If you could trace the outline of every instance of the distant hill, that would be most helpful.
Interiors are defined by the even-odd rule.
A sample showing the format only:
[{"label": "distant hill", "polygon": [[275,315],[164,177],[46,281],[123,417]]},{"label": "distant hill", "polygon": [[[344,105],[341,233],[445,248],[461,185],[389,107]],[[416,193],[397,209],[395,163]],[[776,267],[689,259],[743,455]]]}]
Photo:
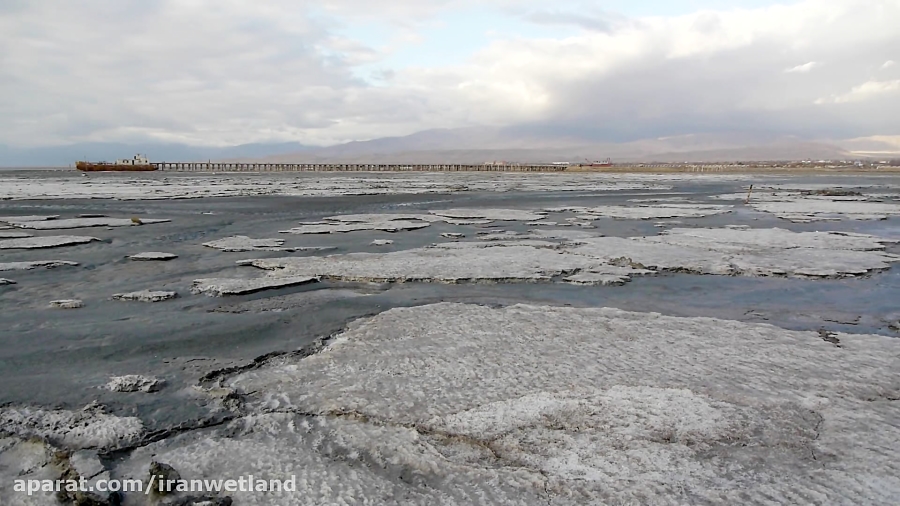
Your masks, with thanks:
[{"label": "distant hill", "polygon": [[180,144],[81,143],[72,145],[29,148],[16,148],[0,145],[0,167],[67,167],[79,160],[100,161],[112,161],[118,158],[130,158],[137,153],[145,154],[153,161],[201,161],[231,158],[254,158],[289,153],[297,154],[307,148],[297,143],[259,144],[247,144],[220,148],[191,146]]},{"label": "distant hill", "polygon": [[571,138],[556,139],[531,135],[519,135],[500,129],[468,129],[464,130],[433,130],[404,137],[385,138],[320,148],[309,148],[301,152],[280,154],[263,157],[257,160],[274,163],[331,161],[353,163],[361,162],[384,163],[482,163],[490,161],[525,162],[583,161],[609,158],[617,162],[672,162],[695,161],[700,162],[769,160],[840,159],[854,156],[849,151],[830,143],[804,141],[799,139],[725,134],[679,136],[617,143],[603,142],[589,142],[583,139]]},{"label": "distant hill", "polygon": [[136,153],[146,154],[153,161],[254,161],[276,163],[300,162],[393,163],[482,163],[490,161],[523,162],[578,162],[610,158],[615,162],[712,162],[858,158],[867,154],[851,148],[877,148],[896,147],[882,138],[842,141],[815,142],[789,137],[736,133],[686,135],[620,142],[598,141],[554,131],[519,128],[479,128],[429,130],[402,137],[389,137],[322,147],[305,146],[297,143],[251,144],[220,148],[167,144],[132,144],[98,143],[22,149],[0,146],[0,167],[33,166],[69,166],[79,159],[99,161],[131,156]]}]

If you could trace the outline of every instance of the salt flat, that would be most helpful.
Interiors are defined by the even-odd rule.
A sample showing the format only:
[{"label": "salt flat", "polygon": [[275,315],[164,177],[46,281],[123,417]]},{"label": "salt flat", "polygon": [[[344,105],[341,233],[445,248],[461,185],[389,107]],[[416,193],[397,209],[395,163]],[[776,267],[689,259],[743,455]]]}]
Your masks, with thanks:
[{"label": "salt flat", "polygon": [[[0,271],[16,270],[0,292],[0,504],[59,504],[52,495],[26,499],[9,489],[13,479],[54,479],[70,473],[88,478],[146,478],[153,460],[171,465],[187,480],[253,474],[262,478],[297,477],[298,492],[278,495],[232,493],[234,504],[288,505],[303,504],[892,504],[900,502],[896,449],[900,316],[900,222],[895,214],[862,205],[897,205],[897,177],[816,177],[665,174],[173,174],[81,175],[47,171],[0,173],[0,241],[57,242],[62,227],[91,225],[89,242],[48,249],[3,248]],[[825,212],[792,220],[762,204],[791,204]],[[50,301],[78,301],[76,310],[52,308]],[[126,494],[124,505],[146,504],[146,497]],[[131,217],[169,220],[133,227]],[[93,504],[115,504],[98,495]],[[181,494],[170,501],[195,501]],[[278,233],[295,229],[320,233]]]}]

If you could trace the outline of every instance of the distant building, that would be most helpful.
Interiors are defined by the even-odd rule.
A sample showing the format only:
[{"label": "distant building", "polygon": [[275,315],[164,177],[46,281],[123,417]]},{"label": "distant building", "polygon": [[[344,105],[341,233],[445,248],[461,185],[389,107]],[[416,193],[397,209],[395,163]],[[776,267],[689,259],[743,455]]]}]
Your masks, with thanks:
[{"label": "distant building", "polygon": [[132,159],[122,159],[116,160],[115,165],[147,165],[150,163],[148,158],[145,155],[135,154]]}]

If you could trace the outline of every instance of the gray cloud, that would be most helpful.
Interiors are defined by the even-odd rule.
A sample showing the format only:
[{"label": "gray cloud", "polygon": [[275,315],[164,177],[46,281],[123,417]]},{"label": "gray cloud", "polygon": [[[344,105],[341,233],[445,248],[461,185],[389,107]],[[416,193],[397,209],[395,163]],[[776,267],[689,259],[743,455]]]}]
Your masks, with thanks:
[{"label": "gray cloud", "polygon": [[[346,29],[351,21],[381,23],[413,34],[425,19],[475,4],[474,0],[372,2],[340,0],[321,6],[285,0],[262,2],[87,0],[77,2],[33,1],[0,3],[0,142],[15,145],[152,140],[193,144],[233,144],[270,141],[297,141],[309,145],[406,134],[424,129],[490,125],[583,139],[622,140],[728,130],[792,134],[808,137],[847,137],[900,133],[900,96],[890,84],[900,78],[900,66],[883,66],[886,61],[899,59],[900,35],[890,21],[900,19],[900,0],[812,2],[737,13],[704,12],[689,16],[632,20],[606,11],[544,10],[534,3],[494,0],[495,8],[533,23],[562,28],[557,39],[498,36],[465,64],[399,68],[384,64],[385,50],[354,39]],[[359,76],[359,65],[370,67],[371,83]],[[807,72],[784,72],[814,61]]]}]

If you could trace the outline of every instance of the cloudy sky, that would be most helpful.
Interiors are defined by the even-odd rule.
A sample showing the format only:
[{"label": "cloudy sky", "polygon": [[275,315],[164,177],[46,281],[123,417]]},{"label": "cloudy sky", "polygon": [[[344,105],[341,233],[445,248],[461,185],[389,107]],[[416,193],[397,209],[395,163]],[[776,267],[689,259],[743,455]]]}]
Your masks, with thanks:
[{"label": "cloudy sky", "polygon": [[290,141],[319,145],[405,134],[432,128],[478,126],[520,126],[551,135],[558,132],[600,140],[624,140],[709,132],[770,132],[816,139],[900,134],[900,0],[643,0],[320,0],[0,0],[0,144],[22,147],[95,141],[128,142],[165,141],[207,146]]}]

